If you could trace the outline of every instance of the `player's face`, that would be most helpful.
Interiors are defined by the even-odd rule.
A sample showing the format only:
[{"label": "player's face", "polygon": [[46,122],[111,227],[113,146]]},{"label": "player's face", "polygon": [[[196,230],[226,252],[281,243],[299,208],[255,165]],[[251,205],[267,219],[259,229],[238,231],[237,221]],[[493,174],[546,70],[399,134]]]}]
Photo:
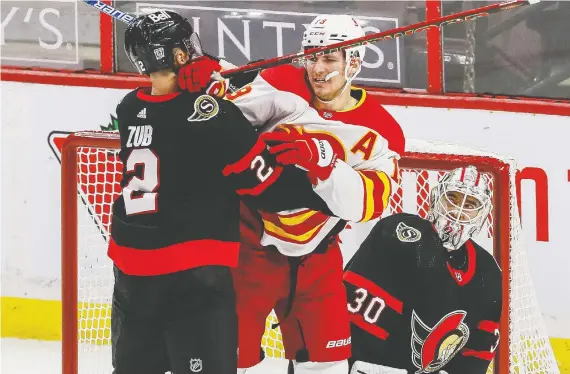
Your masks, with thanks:
[{"label": "player's face", "polygon": [[[342,51],[338,51],[331,54],[323,55],[311,60],[307,61],[306,66],[309,83],[315,94],[319,99],[326,101],[334,99],[338,91],[342,89],[346,81],[344,72],[345,70],[346,63],[344,55]],[[335,71],[339,73],[325,82],[325,77],[329,74]]]},{"label": "player's face", "polygon": [[461,222],[469,222],[475,219],[478,215],[483,204],[476,198],[474,196],[468,195],[458,191],[448,191],[442,201],[448,213],[452,218],[457,219]]},{"label": "player's face", "polygon": [[179,68],[183,66],[188,62],[190,58],[189,54],[180,48],[176,47],[174,49],[173,47],[173,52],[175,65]]}]

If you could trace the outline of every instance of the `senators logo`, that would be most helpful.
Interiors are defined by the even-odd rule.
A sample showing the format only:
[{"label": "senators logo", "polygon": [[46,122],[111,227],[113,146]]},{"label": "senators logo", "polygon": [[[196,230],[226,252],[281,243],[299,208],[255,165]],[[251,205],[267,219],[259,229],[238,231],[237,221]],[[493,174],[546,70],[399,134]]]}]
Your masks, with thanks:
[{"label": "senators logo", "polygon": [[467,325],[463,323],[467,313],[461,310],[452,312],[443,317],[434,327],[430,327],[423,322],[413,310],[411,323],[412,331],[412,337],[411,341],[412,353],[412,360],[417,369],[416,374],[436,372],[446,365],[466,344],[469,337],[469,330]]}]

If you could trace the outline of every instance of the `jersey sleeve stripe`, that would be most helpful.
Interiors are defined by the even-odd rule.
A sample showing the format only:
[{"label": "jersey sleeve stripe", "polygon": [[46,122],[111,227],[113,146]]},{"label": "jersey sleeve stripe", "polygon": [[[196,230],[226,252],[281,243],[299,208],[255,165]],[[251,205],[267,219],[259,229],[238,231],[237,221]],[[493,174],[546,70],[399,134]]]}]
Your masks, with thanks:
[{"label": "jersey sleeve stripe", "polygon": [[403,302],[398,299],[382,288],[371,281],[351,271],[346,271],[343,276],[343,279],[347,282],[352,284],[357,287],[365,288],[369,292],[375,296],[382,298],[386,304],[392,309],[401,315],[403,312]]},{"label": "jersey sleeve stripe", "polygon": [[478,351],[470,349],[465,349],[462,351],[462,355],[465,356],[470,357],[474,357],[485,360],[490,361],[492,360],[494,356],[494,352],[486,351]]},{"label": "jersey sleeve stripe", "polygon": [[272,174],[264,181],[251,188],[235,190],[237,194],[243,196],[243,195],[258,196],[263,192],[277,180],[281,174],[284,168],[277,166]]},{"label": "jersey sleeve stripe", "polygon": [[362,218],[360,222],[366,222],[370,220],[374,212],[374,198],[373,194],[374,190],[374,182],[367,176],[363,172],[359,172],[361,178],[362,178],[364,190],[363,203],[363,214]]},{"label": "jersey sleeve stripe", "polygon": [[364,183],[364,208],[362,222],[366,222],[370,220],[375,219],[381,216],[384,210],[388,205],[391,192],[391,179],[386,173],[379,171],[358,171]]},{"label": "jersey sleeve stripe", "polygon": [[374,324],[369,323],[365,321],[363,317],[359,314],[351,314],[350,316],[351,322],[360,328],[379,338],[380,339],[385,340],[389,337],[389,333],[384,329]]},{"label": "jersey sleeve stripe", "polygon": [[481,320],[478,325],[478,329],[489,333],[494,334],[496,329],[497,331],[500,327],[499,323],[493,321],[487,320]]},{"label": "jersey sleeve stripe", "polygon": [[222,171],[223,175],[226,176],[239,173],[249,168],[255,156],[259,155],[262,151],[266,149],[266,143],[262,139],[258,139],[254,145],[242,158],[231,164],[226,165]]}]

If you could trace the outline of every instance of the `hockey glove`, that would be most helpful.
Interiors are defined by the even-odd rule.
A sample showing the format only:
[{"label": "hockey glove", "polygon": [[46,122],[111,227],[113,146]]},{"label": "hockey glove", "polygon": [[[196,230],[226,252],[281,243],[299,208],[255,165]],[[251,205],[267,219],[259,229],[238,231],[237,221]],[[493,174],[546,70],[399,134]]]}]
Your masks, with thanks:
[{"label": "hockey glove", "polygon": [[261,137],[269,146],[270,153],[276,155],[276,161],[283,165],[295,165],[307,171],[307,175],[314,186],[320,181],[324,181],[329,178],[334,168],[338,155],[333,151],[332,147],[328,141],[315,138],[302,132],[302,130],[296,128],[292,129],[287,128],[285,132],[279,131],[267,133],[263,133]]},{"label": "hockey glove", "polygon": [[197,92],[204,91],[208,94],[219,98],[223,97],[226,93],[229,82],[227,79],[222,78],[219,73],[222,69],[222,68],[218,61],[208,56],[203,56],[193,60],[178,71],[178,84],[181,89],[191,92]]}]

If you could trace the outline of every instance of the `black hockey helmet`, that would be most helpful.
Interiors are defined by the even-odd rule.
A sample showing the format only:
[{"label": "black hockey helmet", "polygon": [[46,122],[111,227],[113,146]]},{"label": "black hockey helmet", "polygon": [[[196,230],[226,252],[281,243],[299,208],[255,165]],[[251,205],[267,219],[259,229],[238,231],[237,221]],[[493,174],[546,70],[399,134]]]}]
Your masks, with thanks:
[{"label": "black hockey helmet", "polygon": [[173,48],[178,47],[189,53],[191,60],[203,54],[200,41],[189,21],[178,13],[167,10],[161,10],[152,13],[140,16],[129,25],[125,33],[125,51],[130,61],[137,69],[139,73],[148,75],[153,72],[169,68],[175,70]]}]

